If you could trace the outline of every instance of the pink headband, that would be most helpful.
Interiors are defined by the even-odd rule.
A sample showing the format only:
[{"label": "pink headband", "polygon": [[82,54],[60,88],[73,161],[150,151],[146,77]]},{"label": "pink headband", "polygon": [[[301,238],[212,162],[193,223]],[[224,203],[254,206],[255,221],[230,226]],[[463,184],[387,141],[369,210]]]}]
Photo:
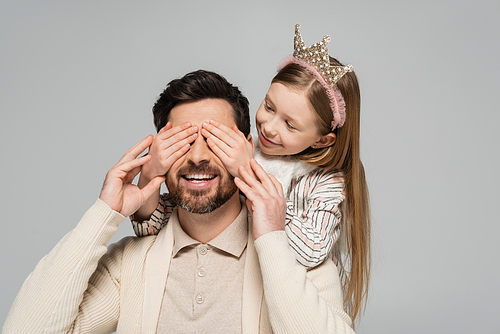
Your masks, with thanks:
[{"label": "pink headband", "polygon": [[343,126],[346,117],[345,112],[345,103],[342,95],[336,84],[332,86],[328,84],[322,75],[312,66],[303,60],[290,55],[280,62],[278,68],[278,72],[282,70],[285,66],[291,63],[294,63],[303,67],[309,71],[314,77],[324,88],[329,99],[330,104],[333,114],[333,120],[331,124],[332,131],[333,130],[338,127],[339,128]]}]

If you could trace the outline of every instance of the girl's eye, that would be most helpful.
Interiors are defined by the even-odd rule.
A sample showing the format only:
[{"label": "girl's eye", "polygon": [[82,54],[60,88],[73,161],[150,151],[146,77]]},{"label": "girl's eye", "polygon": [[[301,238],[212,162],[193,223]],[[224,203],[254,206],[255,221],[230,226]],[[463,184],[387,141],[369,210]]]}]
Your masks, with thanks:
[{"label": "girl's eye", "polygon": [[265,103],[264,101],[264,106],[267,111],[273,111],[273,110],[266,101]]},{"label": "girl's eye", "polygon": [[285,122],[287,127],[292,130],[296,130],[296,129],[290,122],[286,121]]}]

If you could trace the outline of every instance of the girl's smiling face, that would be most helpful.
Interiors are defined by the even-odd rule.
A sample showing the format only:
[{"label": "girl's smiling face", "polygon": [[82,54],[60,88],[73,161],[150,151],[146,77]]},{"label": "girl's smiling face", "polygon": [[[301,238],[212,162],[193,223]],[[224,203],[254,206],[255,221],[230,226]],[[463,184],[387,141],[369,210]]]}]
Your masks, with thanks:
[{"label": "girl's smiling face", "polygon": [[306,95],[306,91],[298,90],[290,88],[280,83],[272,83],[266,96],[256,114],[256,126],[258,133],[258,144],[263,153],[270,155],[291,155],[299,153],[311,146],[318,148],[332,145],[335,140],[335,134],[331,133],[323,136],[319,133],[319,129],[316,121],[318,117],[309,102]]}]

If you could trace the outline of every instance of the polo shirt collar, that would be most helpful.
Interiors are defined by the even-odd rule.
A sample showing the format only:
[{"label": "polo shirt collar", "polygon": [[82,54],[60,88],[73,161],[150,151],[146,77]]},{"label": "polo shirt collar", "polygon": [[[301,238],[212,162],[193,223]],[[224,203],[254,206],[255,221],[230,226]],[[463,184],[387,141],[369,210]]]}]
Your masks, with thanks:
[{"label": "polo shirt collar", "polygon": [[[246,247],[248,239],[248,231],[247,208],[245,203],[243,202],[241,206],[242,208],[239,214],[236,218],[226,229],[213,239],[207,243],[207,244],[236,257],[240,257]],[[189,246],[201,244],[200,242],[187,235],[181,226],[178,219],[177,210],[174,211],[169,221],[172,225],[174,240],[173,252],[172,254],[174,258],[181,249]]]}]

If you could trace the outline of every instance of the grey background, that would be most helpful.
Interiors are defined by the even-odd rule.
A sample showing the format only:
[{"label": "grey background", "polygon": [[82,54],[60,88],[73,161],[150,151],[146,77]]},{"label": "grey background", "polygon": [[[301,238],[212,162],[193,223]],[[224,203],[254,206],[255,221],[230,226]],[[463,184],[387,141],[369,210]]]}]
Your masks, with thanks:
[{"label": "grey background", "polygon": [[[371,193],[373,224],[373,270],[370,299],[358,333],[499,333],[500,288],[498,206],[498,143],[500,70],[499,27],[500,2],[494,1],[186,1],[182,2],[82,1],[23,1],[5,0],[0,3],[0,143],[2,156],[0,186],[2,220],[0,238],[0,325],[4,320],[19,288],[39,260],[68,232],[97,197],[106,172],[132,144],[154,131],[150,108],[168,81],[198,68],[217,71],[242,88],[251,101],[251,111],[255,112],[268,87],[278,62],[292,51],[294,23],[301,23],[304,40],[309,45],[331,34],[330,53],[354,67],[360,79],[362,92],[362,153]],[[128,221],[124,222],[114,240],[133,233]]]}]

